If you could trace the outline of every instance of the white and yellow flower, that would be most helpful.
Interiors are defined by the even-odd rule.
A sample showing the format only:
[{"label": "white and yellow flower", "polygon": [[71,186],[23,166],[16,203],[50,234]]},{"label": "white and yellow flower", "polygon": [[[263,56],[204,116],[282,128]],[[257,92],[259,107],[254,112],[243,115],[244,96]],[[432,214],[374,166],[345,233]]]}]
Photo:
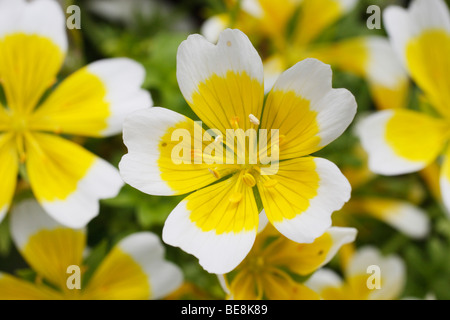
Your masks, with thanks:
[{"label": "white and yellow flower", "polygon": [[[181,285],[183,278],[182,271],[174,264],[164,259],[164,248],[159,239],[155,234],[148,232],[138,232],[127,236],[118,242],[109,252],[91,275],[86,283],[83,279],[86,270],[83,257],[86,247],[86,228],[72,229],[60,224],[47,215],[35,200],[26,200],[14,206],[12,210],[10,223],[12,238],[17,248],[27,263],[36,272],[36,279],[34,283],[7,273],[0,273],[0,299],[24,300],[35,299],[87,299],[91,300],[96,299],[106,300],[117,299],[156,299],[163,298]],[[72,273],[70,266],[80,267],[80,288],[74,288],[67,283],[74,283],[79,280],[69,279]]]},{"label": "white and yellow flower", "polygon": [[66,35],[64,14],[56,1],[48,0],[28,2],[21,0],[9,1],[0,1],[0,83],[7,104],[0,102],[0,178],[2,182],[0,189],[0,220],[4,217],[12,201],[20,166],[24,167],[25,174],[38,201],[53,218],[71,227],[81,227],[98,214],[99,199],[116,196],[123,184],[117,170],[110,164],[60,135],[76,135],[94,137],[107,137],[121,132],[123,119],[129,112],[152,105],[150,95],[140,87],[144,80],[145,72],[142,66],[127,58],[108,59],[92,63],[70,75],[53,89],[59,71],[64,61],[68,45]]},{"label": "white and yellow flower", "polygon": [[281,235],[270,224],[257,236],[254,246],[248,255],[235,270],[228,274],[218,276],[227,294],[227,299],[246,300],[264,299],[275,300],[313,300],[320,297],[296,278],[307,277],[329,262],[343,245],[353,242],[356,236],[357,230],[353,228],[331,227],[321,236],[315,239],[314,243],[306,244],[300,244],[292,241]]},{"label": "white and yellow flower", "polygon": [[379,109],[389,109],[406,108],[410,86],[410,81],[406,72],[399,59],[396,55],[388,39],[380,36],[359,36],[338,41],[328,44],[312,46],[305,55],[313,57],[330,64],[340,70],[349,72],[366,80],[376,107]]},{"label": "white and yellow flower", "polygon": [[450,14],[445,2],[441,0],[416,0],[411,3],[410,8],[406,9],[394,6],[386,9],[384,17],[385,24],[394,49],[413,80],[422,91],[426,101],[422,104],[428,106],[422,110],[417,111],[409,110],[387,110],[375,113],[362,120],[358,126],[358,132],[363,146],[369,155],[369,168],[376,173],[386,175],[399,175],[419,171],[431,164],[442,154],[443,158],[440,176],[440,184],[443,201],[447,208],[450,208],[450,165],[447,144],[449,140],[450,117]]},{"label": "white and yellow flower", "polygon": [[[163,240],[198,257],[202,266],[211,273],[227,273],[239,264],[251,249],[258,229],[258,206],[253,192],[258,192],[269,221],[285,236],[296,242],[311,243],[331,226],[331,213],[340,208],[350,197],[350,185],[336,166],[325,159],[306,156],[321,149],[342,134],[351,122],[356,112],[356,101],[347,89],[332,89],[332,68],[315,59],[301,61],[281,75],[264,103],[263,65],[258,54],[245,34],[238,30],[228,29],[222,32],[216,46],[199,35],[192,35],[179,46],[177,61],[177,77],[181,92],[192,109],[208,128],[215,130],[216,140],[206,132],[200,131],[200,137],[207,137],[195,140],[195,131],[202,130],[193,120],[167,109],[151,108],[133,113],[124,123],[124,141],[129,151],[121,160],[119,167],[125,182],[146,193],[156,195],[178,195],[192,192],[173,210],[166,221],[163,232]],[[225,140],[227,130],[247,130],[252,128],[275,130],[279,133],[278,144],[272,143],[279,151],[278,171],[273,171],[259,159],[254,165],[246,160],[244,164],[210,163],[204,158],[200,164],[195,164],[195,155],[203,155],[212,143],[223,143],[223,148],[235,154],[240,153]],[[191,134],[192,139],[180,142],[172,136],[176,129],[182,129]],[[176,164],[172,158],[174,147],[181,147],[186,149],[182,157],[185,163]]]},{"label": "white and yellow flower", "polygon": [[333,225],[342,226],[352,226],[355,217],[366,215],[382,221],[403,234],[414,239],[423,239],[429,235],[431,228],[431,221],[426,211],[421,208],[418,204],[424,200],[425,190],[421,183],[413,183],[408,186],[407,190],[406,199],[400,199],[396,197],[383,195],[378,191],[377,187],[369,188],[377,176],[369,170],[367,163],[367,155],[359,144],[353,151],[353,155],[357,155],[362,165],[357,167],[351,166],[344,166],[340,169],[349,181],[352,187],[352,198],[340,211],[333,214]]},{"label": "white and yellow flower", "polygon": [[344,275],[344,279],[331,269],[323,268],[315,272],[305,283],[306,286],[318,293],[321,299],[328,300],[389,300],[398,299],[403,291],[406,279],[406,271],[404,263],[402,259],[395,255],[383,256],[376,247],[367,246],[360,248],[352,255],[343,271]]},{"label": "white and yellow flower", "polygon": [[216,42],[219,32],[228,27],[234,27],[243,30],[252,40],[262,42],[262,47],[265,53],[264,59],[265,87],[268,92],[280,74],[296,62],[306,58],[316,58],[338,69],[366,79],[376,106],[381,109],[406,107],[410,84],[407,74],[391,46],[388,39],[378,36],[361,36],[332,41],[317,41],[321,34],[352,10],[356,6],[357,0],[284,0],[280,1],[260,0],[245,0],[243,1],[228,1],[228,12],[213,16],[206,20],[202,27],[202,32],[211,42]]}]

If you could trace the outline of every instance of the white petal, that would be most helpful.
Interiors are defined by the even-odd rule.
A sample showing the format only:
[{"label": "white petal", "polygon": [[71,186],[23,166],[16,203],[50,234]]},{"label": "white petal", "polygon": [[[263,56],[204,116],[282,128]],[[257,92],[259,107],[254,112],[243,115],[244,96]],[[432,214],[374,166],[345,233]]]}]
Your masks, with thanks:
[{"label": "white petal", "polygon": [[158,299],[167,295],[178,288],[182,284],[183,276],[181,269],[177,266],[164,258],[165,252],[164,248],[158,237],[154,234],[150,232],[139,232],[130,235],[120,241],[117,245],[120,249],[130,255],[141,267],[147,275],[152,294],[152,299]]},{"label": "white petal", "polygon": [[327,253],[327,255],[325,259],[319,267],[323,266],[330,262],[343,245],[354,242],[356,238],[357,233],[357,229],[353,228],[345,227],[330,227],[326,232],[331,236],[332,240],[332,245],[330,249]]},{"label": "white petal", "polygon": [[66,52],[68,45],[66,33],[66,19],[63,11],[57,1],[49,0],[44,0],[28,2],[23,0],[16,0],[12,1],[4,0],[0,2],[0,39],[7,35],[17,33],[33,34],[45,37],[51,39],[55,44],[59,46],[62,52]]},{"label": "white petal", "polygon": [[158,166],[160,138],[166,134],[169,128],[173,127],[180,122],[186,121],[186,117],[171,110],[157,107],[144,109],[131,114],[125,121],[123,135],[124,142],[128,149],[128,153],[124,156],[119,164],[120,172],[125,182],[139,190],[148,194],[157,195],[172,195],[175,193],[164,180],[161,179],[161,173]]},{"label": "white petal", "polygon": [[369,81],[376,85],[380,85],[384,87],[395,88],[401,83],[408,80],[408,76],[406,71],[402,65],[400,60],[394,51],[388,39],[383,37],[373,36],[367,38],[366,41],[370,57],[368,63],[367,70]]},{"label": "white petal", "polygon": [[441,193],[442,200],[444,205],[447,210],[446,211],[447,215],[450,216],[450,159],[448,151],[446,155],[444,158],[443,164],[441,169],[439,181],[440,185]]},{"label": "white petal", "polygon": [[238,30],[225,29],[220,35],[217,45],[212,44],[202,36],[197,34],[191,35],[179,45],[177,56],[177,77],[181,92],[188,102],[192,102],[192,94],[197,91],[198,84],[209,78],[213,75],[224,76],[230,71],[238,73],[246,72],[253,79],[257,79],[261,84],[263,81],[263,71],[262,62],[257,52],[246,35]]},{"label": "white petal", "polygon": [[389,207],[389,212],[386,213],[383,220],[397,229],[409,236],[415,238],[423,238],[429,234],[430,228],[430,221],[425,211],[415,206],[405,202],[398,202],[393,207]]},{"label": "white petal", "polygon": [[50,216],[62,224],[72,228],[79,228],[84,226],[91,220],[99,214],[99,199],[103,199],[115,197],[122,187],[124,183],[119,174],[116,168],[104,160],[97,158],[87,174],[82,180],[78,182],[77,190],[70,195],[65,200],[53,201],[44,201],[41,203]]},{"label": "white petal", "polygon": [[271,90],[276,91],[294,91],[296,95],[310,101],[310,106],[311,110],[317,112],[317,120],[319,127],[319,135],[321,140],[319,145],[323,147],[327,145],[341,135],[347,128],[353,120],[356,113],[357,106],[354,96],[347,89],[332,89],[332,71],[330,66],[323,63],[316,59],[308,58],[298,63],[281,74]]},{"label": "white petal", "polygon": [[89,71],[100,78],[106,87],[106,95],[105,99],[110,105],[110,110],[111,114],[108,119],[108,126],[102,134],[105,135],[113,135],[122,132],[122,125],[125,117],[131,113],[140,109],[151,107],[153,104],[150,93],[140,87],[145,79],[145,70],[143,66],[134,60],[126,58],[115,58],[100,60],[92,63],[87,66]]},{"label": "white petal", "polygon": [[367,275],[368,279],[371,275],[371,271],[370,266],[374,266],[379,268],[381,279],[381,289],[372,289],[369,299],[386,299],[386,300],[398,298],[404,288],[404,286],[406,279],[406,272],[403,260],[395,255],[383,256],[377,248],[370,246],[366,246],[358,249],[357,251],[350,261],[346,273],[346,278],[359,275]]},{"label": "white petal", "polygon": [[201,34],[210,42],[215,44],[218,41],[220,33],[228,27],[229,23],[228,19],[228,15],[216,15],[209,18],[202,24],[201,29]]},{"label": "white petal", "polygon": [[360,139],[363,147],[369,155],[369,166],[370,170],[376,173],[386,175],[398,175],[417,171],[425,167],[427,163],[422,161],[416,161],[408,160],[397,155],[389,145],[385,138],[386,124],[394,115],[394,110],[384,110],[368,116],[358,121],[356,128],[356,132]]},{"label": "white petal", "polygon": [[237,233],[232,232],[220,234],[216,234],[215,230],[204,232],[189,219],[189,211],[186,207],[186,201],[182,201],[170,214],[165,223],[163,231],[163,241],[170,245],[182,248],[186,252],[192,254],[198,258],[201,266],[210,273],[223,274],[230,272],[243,260],[250,250],[254,242],[256,235],[256,230],[248,231],[244,231]]},{"label": "white petal", "polygon": [[310,277],[306,280],[305,285],[320,295],[322,291],[328,288],[338,288],[342,286],[343,282],[341,277],[334,271],[327,268],[323,268],[318,270]]},{"label": "white petal", "polygon": [[414,0],[407,10],[397,6],[391,6],[385,9],[383,17],[386,29],[394,49],[406,67],[406,46],[410,40],[427,30],[431,30],[436,29],[450,32],[450,16],[449,11],[444,1],[440,0]]},{"label": "white petal", "polygon": [[294,241],[300,243],[312,243],[315,239],[323,234],[331,225],[331,214],[335,211],[341,209],[344,204],[350,199],[351,191],[351,187],[348,181],[339,170],[336,165],[329,161],[321,158],[315,158],[316,168],[320,178],[319,186],[317,191],[317,195],[309,201],[309,206],[307,210],[299,214],[295,217],[291,219],[285,219],[280,222],[274,222],[274,226],[285,236]]},{"label": "white petal", "polygon": [[[65,227],[49,216],[39,204],[38,202],[33,199],[28,199],[16,204],[12,209],[10,222],[11,234],[15,244],[18,248],[21,248],[27,244],[30,237],[38,232],[42,230],[50,230]],[[85,232],[83,227],[82,231]]]}]

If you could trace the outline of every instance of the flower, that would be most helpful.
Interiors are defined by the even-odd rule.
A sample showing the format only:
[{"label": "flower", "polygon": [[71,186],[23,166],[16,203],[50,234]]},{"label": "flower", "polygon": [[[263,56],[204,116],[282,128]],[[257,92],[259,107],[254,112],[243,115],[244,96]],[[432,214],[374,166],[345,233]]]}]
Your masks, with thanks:
[{"label": "flower", "polygon": [[[321,149],[342,134],[351,122],[356,112],[356,101],[347,89],[333,89],[331,85],[332,75],[330,67],[315,59],[307,59],[298,63],[280,76],[264,104],[263,67],[260,57],[245,34],[238,30],[228,29],[222,32],[216,46],[200,35],[192,35],[179,46],[177,58],[177,78],[182,94],[192,109],[210,130],[206,131],[196,122],[171,110],[155,107],[138,111],[129,116],[124,123],[124,142],[129,150],[118,165],[124,181],[143,192],[154,195],[178,195],[190,193],[169,215],[163,228],[163,241],[196,256],[203,267],[211,273],[227,273],[239,264],[250,250],[257,234],[259,209],[254,193],[257,191],[269,220],[283,235],[296,242],[311,243],[331,226],[331,213],[341,207],[350,198],[350,186],[338,168],[328,160],[307,156]],[[250,159],[257,140],[243,150],[237,146],[246,145],[243,134],[249,130],[256,133],[260,142],[264,140],[261,132],[271,133],[254,164]],[[220,150],[223,155],[231,153],[231,165],[220,157]],[[274,161],[263,163],[269,155],[279,154]],[[217,153],[207,152],[214,146]],[[190,137],[181,139],[181,132]],[[266,157],[260,156],[268,149]],[[239,142],[235,147],[235,136]],[[219,161],[209,161],[212,157]]]},{"label": "flower", "polygon": [[[430,234],[431,226],[431,221],[426,211],[421,208],[417,205],[423,201],[425,192],[421,183],[408,183],[408,188],[402,188],[406,198],[404,199],[397,195],[392,195],[392,190],[386,190],[380,194],[380,185],[376,183],[377,176],[368,169],[367,162],[367,155],[362,149],[360,145],[351,152],[360,162],[359,166],[349,165],[345,165],[341,167],[343,173],[349,181],[352,187],[352,197],[349,202],[345,204],[341,210],[333,214],[333,225],[340,226],[351,226],[355,227],[359,225],[366,230],[371,229],[360,225],[359,217],[364,216],[369,216],[378,220],[382,221],[396,230],[409,237],[415,239],[423,239]],[[360,229],[360,235],[366,233]],[[367,232],[372,235],[373,230]]]},{"label": "flower", "polygon": [[68,267],[74,266],[80,268],[82,278],[87,272],[86,267],[83,263],[83,254],[86,248],[86,228],[72,229],[60,224],[48,216],[37,202],[29,199],[21,202],[14,206],[12,210],[10,223],[12,238],[18,250],[37,275],[34,283],[5,273],[0,273],[0,298],[17,300],[40,299],[99,299],[103,300],[120,299],[160,299],[176,289],[181,285],[183,277],[182,272],[176,265],[164,259],[164,248],[156,235],[150,232],[139,232],[131,234],[120,240],[108,253],[88,279],[80,279],[81,288],[71,287],[67,283],[76,283],[70,277],[72,272]]},{"label": "flower", "polygon": [[358,36],[336,40],[330,40],[326,36],[321,39],[322,35],[348,13],[354,9],[357,4],[357,0],[283,0],[279,1],[255,0],[245,0],[243,1],[228,1],[227,12],[215,15],[206,20],[202,27],[202,32],[210,41],[215,42],[220,31],[228,27],[234,27],[242,30],[253,40],[260,44],[261,49],[265,54],[263,58],[264,63],[265,83],[266,91],[268,91],[281,73],[296,62],[306,58],[316,58],[338,69],[366,79],[376,106],[381,109],[390,108],[400,108],[406,105],[409,92],[409,78],[386,38],[381,36]]},{"label": "flower", "polygon": [[6,103],[0,101],[0,177],[2,184],[0,191],[0,220],[4,217],[12,201],[19,171],[28,182],[35,196],[39,202],[51,216],[66,225],[76,228],[86,225],[99,211],[99,199],[114,197],[124,184],[116,168],[78,145],[60,136],[72,135],[94,137],[105,137],[121,132],[123,119],[129,112],[151,105],[151,98],[148,92],[140,88],[146,74],[142,66],[127,58],[106,59],[92,63],[70,75],[54,88],[58,71],[63,64],[67,48],[64,13],[55,0],[30,1],[0,1],[0,79]]},{"label": "flower", "polygon": [[315,272],[305,283],[306,286],[318,293],[321,298],[325,300],[390,300],[399,298],[404,288],[406,277],[405,265],[402,259],[395,255],[383,256],[376,247],[365,246],[359,248],[350,259],[344,270],[344,280],[335,272],[330,269],[323,268]]},{"label": "flower", "polygon": [[396,6],[387,8],[384,15],[385,24],[393,47],[413,80],[422,91],[424,97],[419,110],[404,109],[400,110],[384,110],[369,116],[361,121],[357,129],[363,147],[368,152],[370,169],[377,174],[388,175],[399,175],[418,171],[425,168],[443,154],[443,159],[439,178],[442,197],[446,207],[450,210],[450,164],[446,147],[449,140],[449,100],[450,77],[446,71],[450,69],[450,18],[449,11],[444,1],[438,0],[425,1],[421,0],[414,0],[407,10]]},{"label": "flower", "polygon": [[355,240],[357,230],[353,228],[331,227],[311,244],[300,244],[292,241],[281,235],[269,223],[257,237],[254,246],[248,255],[235,270],[228,274],[219,276],[230,299],[243,300],[250,300],[266,298],[272,300],[290,300],[297,299],[304,300],[315,299],[319,296],[296,278],[307,277],[326,264],[333,258],[341,246]]}]

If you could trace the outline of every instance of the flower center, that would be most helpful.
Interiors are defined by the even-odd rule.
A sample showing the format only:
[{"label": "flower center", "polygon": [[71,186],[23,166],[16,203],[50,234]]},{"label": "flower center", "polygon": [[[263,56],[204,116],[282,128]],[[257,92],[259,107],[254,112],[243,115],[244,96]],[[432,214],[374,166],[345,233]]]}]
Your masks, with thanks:
[{"label": "flower center", "polygon": [[27,121],[25,118],[21,117],[13,117],[11,127],[12,127],[12,131],[17,134],[23,134],[27,129]]},{"label": "flower center", "polygon": [[12,133],[15,141],[16,147],[19,157],[20,162],[25,162],[26,155],[25,148],[25,139],[29,129],[29,125],[27,117],[19,113],[13,113],[11,115],[9,131]]}]

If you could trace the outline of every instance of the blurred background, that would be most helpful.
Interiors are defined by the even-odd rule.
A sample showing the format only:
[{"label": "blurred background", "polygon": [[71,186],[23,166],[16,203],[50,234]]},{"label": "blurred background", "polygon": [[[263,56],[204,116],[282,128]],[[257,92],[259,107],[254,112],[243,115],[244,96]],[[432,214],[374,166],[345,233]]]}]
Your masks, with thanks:
[{"label": "blurred background", "polygon": [[[353,247],[368,245],[376,246],[384,254],[396,253],[404,260],[407,271],[405,287],[400,298],[405,297],[450,299],[450,221],[443,208],[436,191],[436,172],[432,167],[423,172],[394,177],[384,177],[371,174],[367,169],[365,156],[351,127],[342,136],[317,154],[336,163],[353,184],[352,202],[342,210],[333,214],[334,224],[351,226],[358,229],[358,235]],[[220,0],[191,0],[179,1],[145,0],[89,0],[71,1],[60,1],[63,8],[76,4],[81,10],[81,29],[68,30],[70,50],[60,77],[61,79],[88,63],[104,58],[127,56],[143,64],[147,72],[144,88],[150,91],[155,105],[176,111],[196,119],[179,91],[176,76],[176,54],[178,46],[189,34],[201,32],[206,20],[217,15],[229,14],[231,26],[240,27],[239,9],[234,1]],[[147,195],[126,185],[116,198],[102,201],[100,214],[88,224],[88,244],[92,253],[86,262],[90,271],[94,269],[113,245],[125,236],[137,231],[148,230],[160,235],[166,217],[184,196],[176,197],[160,197]],[[409,1],[379,0],[360,0],[352,9],[322,30],[314,40],[315,44],[327,43],[360,36],[386,36],[385,28],[369,29],[366,23],[370,15],[366,11],[370,5],[377,5],[382,9],[391,4],[407,7]],[[169,299],[223,299],[225,295],[215,275],[209,274],[200,267],[196,258],[176,248],[166,246],[167,258],[182,268],[187,283]],[[365,199],[395,199],[404,201],[424,211],[430,227],[419,235],[413,235],[388,223],[374,213]],[[355,95],[358,105],[358,117],[377,110],[367,80],[354,72],[333,68],[333,87],[338,88],[347,88]],[[25,277],[33,275],[10,240],[7,218],[0,225],[0,270]],[[86,148],[116,165],[127,151],[123,144],[121,135],[105,139],[95,139],[77,138]],[[270,34],[256,26],[249,27],[247,34],[263,58],[268,58],[279,45],[278,41],[288,43],[290,38],[280,39],[280,34]],[[412,84],[404,107],[414,108],[420,100],[420,94]],[[27,186],[22,184],[17,188],[21,197],[29,195]],[[329,266],[339,272],[339,262],[335,258]],[[287,64],[304,57],[290,55]],[[298,18],[298,13],[291,11],[289,20]],[[319,17],[312,17],[311,23],[319,22]],[[348,55],[347,60],[352,62],[353,57]]]}]

